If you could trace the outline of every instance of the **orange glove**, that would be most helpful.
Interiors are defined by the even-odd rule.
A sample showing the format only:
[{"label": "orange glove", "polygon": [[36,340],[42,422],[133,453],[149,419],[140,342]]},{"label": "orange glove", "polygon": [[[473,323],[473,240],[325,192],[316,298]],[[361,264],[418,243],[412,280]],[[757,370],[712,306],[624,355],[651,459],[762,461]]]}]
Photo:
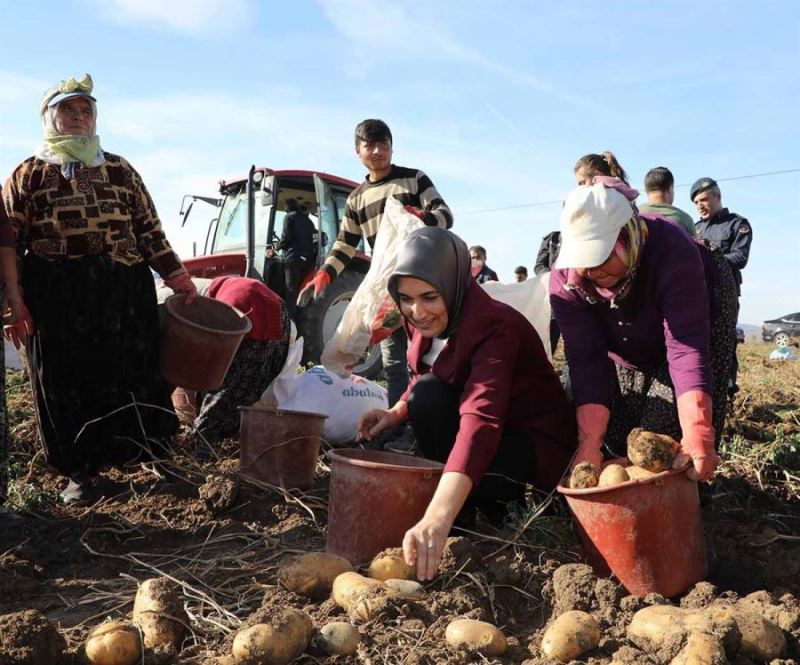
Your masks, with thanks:
[{"label": "orange glove", "polygon": [[710,395],[699,390],[693,390],[682,394],[677,399],[677,409],[682,432],[681,447],[681,452],[692,459],[692,467],[688,469],[687,474],[690,478],[700,481],[709,480],[713,475],[719,460],[715,450],[715,433],[712,423],[712,400]]},{"label": "orange glove", "polygon": [[312,299],[317,300],[321,299],[324,295],[325,289],[332,281],[330,276],[324,269],[320,269],[299,293],[297,301],[299,307],[305,307]]},{"label": "orange glove", "polygon": [[406,204],[404,207],[405,211],[415,216],[424,222],[424,211],[418,208],[416,208],[410,205]]},{"label": "orange glove", "polygon": [[27,308],[23,302],[20,313],[16,320],[4,326],[4,333],[6,338],[14,345],[16,349],[20,349],[20,345],[26,345],[29,337],[35,330],[32,318]]},{"label": "orange glove", "polygon": [[198,295],[196,287],[188,273],[184,273],[172,278],[164,280],[165,285],[170,288],[176,293],[182,293],[186,294],[185,301],[187,305],[192,303],[196,299]]},{"label": "orange glove", "polygon": [[598,404],[586,404],[577,407],[576,414],[579,444],[572,463],[573,467],[581,462],[588,461],[600,466],[603,460],[601,449],[610,417],[610,410],[605,406]]}]

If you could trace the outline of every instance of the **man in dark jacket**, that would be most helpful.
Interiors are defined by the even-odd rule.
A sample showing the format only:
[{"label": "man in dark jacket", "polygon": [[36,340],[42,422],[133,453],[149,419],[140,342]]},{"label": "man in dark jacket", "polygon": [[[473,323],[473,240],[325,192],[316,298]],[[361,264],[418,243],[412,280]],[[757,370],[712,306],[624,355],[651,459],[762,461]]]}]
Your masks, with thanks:
[{"label": "man in dark jacket", "polygon": [[[701,178],[691,186],[690,197],[698,211],[700,219],[695,225],[698,238],[719,249],[730,266],[736,282],[737,296],[741,296],[742,270],[747,266],[752,239],[752,229],[748,220],[722,206],[720,189],[716,181],[710,178]],[[736,356],[736,344],[734,344],[734,353],[729,390],[731,395],[738,391],[737,379],[738,363]]]},{"label": "man in dark jacket", "polygon": [[472,274],[478,283],[484,283],[488,281],[499,281],[498,274],[486,265],[487,252],[484,247],[476,245],[469,248],[472,268]]},{"label": "man in dark jacket", "polygon": [[300,287],[305,277],[314,269],[316,252],[315,241],[316,230],[313,223],[305,212],[300,209],[297,200],[293,198],[288,198],[285,203],[286,214],[284,218],[282,236],[278,248],[284,252],[283,265],[284,265],[286,294],[285,302],[287,310],[291,318],[295,320],[296,308],[296,302]]},{"label": "man in dark jacket", "polygon": [[[535,275],[540,275],[551,270],[555,269],[555,263],[560,249],[561,241],[561,236],[560,231],[554,231],[543,237],[537,256],[534,269]],[[550,336],[551,354],[554,354],[560,337],[560,330],[555,318],[551,315],[550,332]]]}]

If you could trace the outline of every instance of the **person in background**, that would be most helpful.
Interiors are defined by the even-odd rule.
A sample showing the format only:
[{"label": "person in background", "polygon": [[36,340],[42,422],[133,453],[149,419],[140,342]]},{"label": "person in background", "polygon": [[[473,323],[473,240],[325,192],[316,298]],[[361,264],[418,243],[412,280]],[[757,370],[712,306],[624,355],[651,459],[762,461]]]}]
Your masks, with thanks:
[{"label": "person in background", "polygon": [[[355,130],[355,153],[368,171],[365,181],[349,195],[338,236],[322,267],[301,293],[299,304],[307,303],[313,295],[316,300],[322,297],[326,288],[349,264],[362,237],[373,247],[380,226],[387,198],[394,197],[427,225],[450,229],[453,223],[453,214],[429,177],[421,170],[399,166],[392,163],[393,145],[392,133],[386,123],[377,119],[367,119],[358,124]],[[395,404],[408,386],[408,373],[406,357],[407,341],[404,331],[400,329],[381,343],[382,362],[387,382],[389,406]],[[396,437],[402,437],[406,428],[400,428],[395,433]]]},{"label": "person in background", "polygon": [[528,272],[526,267],[522,265],[515,267],[514,273],[516,282],[525,282],[528,278]]},{"label": "person in background", "polygon": [[673,205],[674,199],[674,176],[667,167],[655,167],[646,174],[644,181],[645,191],[648,201],[639,205],[639,211],[664,218],[673,222],[685,229],[690,236],[695,237],[695,226],[693,220],[687,213]]},{"label": "person in background", "polygon": [[228,304],[245,313],[252,323],[252,327],[238,349],[221,388],[198,395],[198,414],[195,420],[195,428],[202,438],[198,437],[197,448],[199,457],[207,457],[211,454],[207,445],[238,434],[240,422],[238,406],[248,406],[259,400],[263,392],[280,372],[286,360],[288,350],[291,325],[287,310],[281,298],[259,280],[242,277],[223,276],[215,278],[208,287],[207,296]]},{"label": "person in background", "polygon": [[470,526],[478,508],[493,522],[501,521],[512,504],[525,505],[525,483],[532,482],[536,490],[547,493],[555,487],[570,461],[577,443],[574,414],[536,331],[518,311],[491,298],[472,278],[467,244],[450,232],[439,228],[424,228],[414,231],[400,249],[396,268],[389,280],[388,290],[400,309],[410,339],[409,360],[415,375],[406,393],[392,408],[371,410],[361,417],[357,438],[368,440],[404,421],[410,419],[424,457],[445,463],[444,473],[422,519],[404,535],[403,550],[407,564],[416,566],[418,580],[430,579],[436,572],[451,526]]},{"label": "person in background", "polygon": [[585,155],[579,159],[574,168],[574,174],[578,185],[591,185],[595,176],[608,176],[615,177],[627,184],[629,183],[627,175],[612,152],[606,151],[600,154],[592,153]]},{"label": "person in background", "polygon": [[605,444],[607,457],[625,456],[628,433],[635,427],[666,434],[680,441],[683,452],[691,458],[690,477],[707,481],[713,474],[718,460],[715,450],[721,437],[726,411],[726,388],[735,323],[735,282],[720,252],[711,252],[673,223],[657,218],[640,218],[633,203],[639,194],[616,177],[594,176],[593,184],[580,186],[568,194],[560,219],[562,246],[549,286],[552,307],[563,336],[579,430],[579,446],[574,462],[602,463]]},{"label": "person in background", "polygon": [[485,248],[478,245],[469,248],[469,252],[471,260],[471,271],[472,275],[478,283],[484,283],[488,281],[499,281],[499,279],[495,271],[494,271],[486,265],[487,254]]},{"label": "person in background", "polygon": [[296,301],[300,291],[300,286],[309,273],[314,269],[316,254],[315,236],[316,230],[313,223],[306,213],[301,210],[296,199],[290,198],[285,201],[286,214],[283,221],[282,235],[278,248],[283,251],[283,262],[285,274],[285,282],[286,294],[285,304],[290,317],[295,321],[296,315]]},{"label": "person in background", "polygon": [[[690,198],[697,208],[700,218],[695,227],[699,238],[720,251],[731,268],[736,284],[736,317],[738,320],[739,299],[741,295],[742,271],[747,266],[752,240],[752,228],[748,220],[722,206],[720,189],[716,181],[710,178],[701,178],[692,185],[690,192]],[[737,379],[738,369],[737,347],[734,343],[732,351],[733,356],[728,391],[731,396],[738,391]]]},{"label": "person in background", "polygon": [[39,110],[45,138],[36,153],[14,170],[3,190],[4,201],[22,258],[22,290],[25,302],[18,322],[6,327],[7,336],[27,344],[27,358],[39,432],[48,464],[70,480],[61,497],[65,503],[88,502],[94,499],[92,480],[104,464],[122,464],[158,453],[165,439],[175,433],[178,423],[159,366],[159,325],[152,267],[174,291],[185,293],[188,304],[196,297],[196,290],[182,263],[167,241],[152,201],[140,176],[124,158],[102,150],[96,131],[97,112],[91,77],[86,75],[79,81],[68,79],[44,93]]},{"label": "person in background", "polygon": [[[556,230],[549,233],[542,239],[535,263],[534,271],[536,275],[541,275],[552,270],[555,265],[558,255],[561,243],[561,236],[560,231]],[[555,353],[560,336],[560,330],[551,310],[550,335],[550,340],[551,354]]]}]

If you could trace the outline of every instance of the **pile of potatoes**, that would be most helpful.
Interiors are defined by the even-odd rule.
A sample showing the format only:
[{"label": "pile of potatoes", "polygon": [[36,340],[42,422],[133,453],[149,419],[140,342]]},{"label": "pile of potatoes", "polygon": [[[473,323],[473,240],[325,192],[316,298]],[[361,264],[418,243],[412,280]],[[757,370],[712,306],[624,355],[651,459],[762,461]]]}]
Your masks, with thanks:
[{"label": "pile of potatoes", "polygon": [[609,487],[633,480],[646,479],[671,468],[680,449],[679,444],[669,436],[636,428],[630,432],[627,441],[627,449],[630,465],[608,464],[601,469],[591,462],[583,462],[576,465],[570,475],[569,486],[574,489],[584,489],[596,487]]}]

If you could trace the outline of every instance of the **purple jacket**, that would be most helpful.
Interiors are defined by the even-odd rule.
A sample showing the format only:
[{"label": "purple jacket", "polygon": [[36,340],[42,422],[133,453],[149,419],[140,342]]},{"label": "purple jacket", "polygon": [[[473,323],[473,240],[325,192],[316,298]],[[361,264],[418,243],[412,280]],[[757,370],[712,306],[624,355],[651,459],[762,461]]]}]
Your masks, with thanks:
[{"label": "purple jacket", "polygon": [[550,282],[550,298],[554,316],[562,332],[572,382],[573,400],[576,406],[592,403],[610,406],[613,387],[613,362],[637,370],[653,370],[667,361],[676,396],[693,389],[712,394],[710,359],[710,291],[707,286],[714,278],[712,258],[700,256],[703,248],[678,227],[662,219],[646,219],[649,234],[641,255],[639,268],[630,292],[612,308],[605,299],[591,305],[577,290],[565,290],[568,270],[553,270]]}]

